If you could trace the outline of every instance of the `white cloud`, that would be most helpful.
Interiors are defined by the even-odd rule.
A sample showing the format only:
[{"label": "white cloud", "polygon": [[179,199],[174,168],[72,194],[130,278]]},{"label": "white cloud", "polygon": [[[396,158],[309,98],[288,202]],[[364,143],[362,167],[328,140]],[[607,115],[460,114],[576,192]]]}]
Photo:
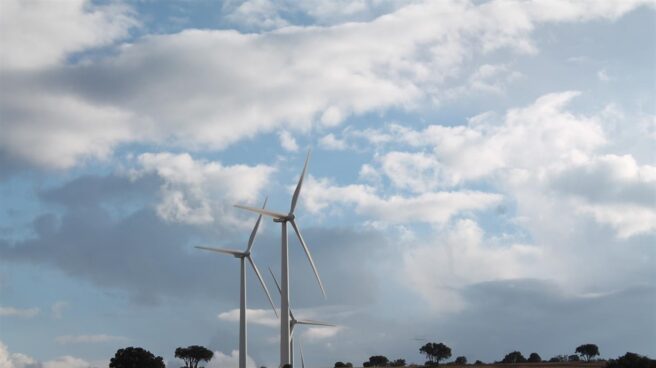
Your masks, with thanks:
[{"label": "white cloud", "polygon": [[580,212],[589,214],[601,223],[608,224],[617,231],[618,236],[625,238],[640,234],[656,232],[656,166],[646,165],[638,165],[632,156],[628,155],[621,156],[609,154],[595,157],[550,174],[550,187],[560,193],[574,199],[572,205]]},{"label": "white cloud", "polygon": [[504,94],[509,84],[522,77],[521,73],[504,64],[484,64],[480,66],[468,77],[466,82],[459,86],[447,90],[445,94],[451,101],[474,93]]},{"label": "white cloud", "polygon": [[14,368],[14,364],[12,363],[10,354],[5,344],[0,341],[0,367],[5,368]]},{"label": "white cloud", "polygon": [[[272,310],[264,309],[247,309],[247,314],[248,322],[265,326],[272,327],[276,327],[280,325],[279,321],[276,317]],[[221,320],[233,322],[239,322],[240,318],[240,311],[238,308],[229,311],[220,313],[217,317]]]},{"label": "white cloud", "polygon": [[407,284],[411,287],[430,303],[433,308],[441,312],[451,312],[460,310],[466,306],[459,292],[463,287],[474,283],[502,279],[509,279],[531,277],[544,277],[549,275],[540,272],[545,268],[538,266],[543,259],[542,251],[539,247],[521,244],[496,244],[490,239],[486,239],[483,231],[476,222],[469,220],[460,220],[447,230],[445,234],[426,244],[404,251],[402,271]]},{"label": "white cloud", "polygon": [[307,328],[307,330],[303,332],[303,341],[316,341],[329,339],[335,337],[339,333],[344,330],[343,326],[319,326],[315,327],[311,327]]},{"label": "white cloud", "polygon": [[[225,354],[219,351],[215,351],[212,360],[207,363],[206,366],[208,368],[239,368],[239,353],[237,350],[233,350],[230,354]],[[257,367],[254,360],[249,356],[247,356],[246,363],[246,368],[255,368]]]},{"label": "white cloud", "polygon": [[649,165],[638,165],[631,155],[598,154],[608,143],[603,127],[603,114],[598,117],[578,116],[564,110],[564,105],[577,95],[573,92],[545,95],[526,108],[510,109],[500,125],[493,115],[485,115],[471,120],[469,125],[456,127],[430,126],[421,132],[398,126],[392,126],[400,140],[410,145],[433,148],[433,156],[423,153],[391,152],[381,158],[381,170],[395,186],[420,192],[469,180],[491,178],[506,185],[510,195],[532,187],[536,191],[556,190],[560,193],[580,199],[570,203],[575,211],[590,214],[599,222],[608,224],[617,230],[619,236],[625,237],[654,231],[655,201],[654,189],[656,167]]},{"label": "white cloud", "polygon": [[291,152],[295,152],[298,151],[298,146],[296,141],[292,135],[287,131],[283,131],[279,134],[279,138],[281,146],[286,150]]},{"label": "white cloud", "polygon": [[[304,18],[312,19],[314,24],[325,25],[333,25],[356,21],[369,21],[381,15],[413,3],[409,1],[393,0],[343,0],[326,2],[319,0],[309,0],[300,2],[288,0],[279,0],[274,2],[267,0],[247,0],[240,2],[238,6],[224,6],[224,10],[227,14],[226,19],[243,27],[256,30],[265,30],[288,26],[295,23]],[[302,17],[294,16],[290,17],[289,14],[302,14]]]},{"label": "white cloud", "polygon": [[587,213],[593,216],[598,222],[610,225],[614,229],[620,238],[628,238],[635,235],[652,233],[656,232],[656,209],[647,207],[634,205],[596,205],[582,204],[577,206],[580,212]]},{"label": "white cloud", "polygon": [[381,180],[381,176],[378,172],[372,165],[368,164],[363,164],[360,169],[358,176],[360,179],[378,184]]},{"label": "white cloud", "polygon": [[392,151],[387,153],[380,157],[381,167],[382,171],[396,188],[409,190],[416,193],[422,193],[433,190],[439,187],[443,186],[444,177],[440,163],[431,155],[423,153],[413,153]]},{"label": "white cloud", "polygon": [[161,201],[157,206],[157,212],[163,218],[169,221],[196,224],[206,224],[219,220],[241,226],[238,221],[226,209],[231,208],[234,203],[253,203],[261,199],[260,192],[268,182],[270,176],[274,169],[265,165],[248,166],[244,165],[223,166],[220,162],[210,162],[202,160],[195,160],[188,154],[156,153],[146,153],[138,156],[138,163],[142,167],[133,174],[138,175],[156,173],[164,182],[161,188]]},{"label": "white cloud", "polygon": [[126,341],[128,338],[121,336],[115,336],[104,334],[96,334],[94,335],[67,335],[57,336],[55,339],[56,342],[60,344],[76,344],[97,343],[101,343],[122,341]]},{"label": "white cloud", "polygon": [[[123,45],[113,54],[62,68],[60,64],[49,69],[48,75],[16,73],[3,66],[4,92],[2,96],[2,144],[9,156],[47,167],[68,168],[88,158],[107,158],[118,144],[129,142],[153,142],[196,149],[221,149],[242,139],[278,129],[303,132],[317,123],[329,126],[341,123],[349,116],[393,108],[411,109],[426,98],[437,98],[453,79],[462,73],[462,66],[479,54],[502,48],[524,52],[536,51],[529,34],[542,22],[583,21],[599,18],[614,19],[643,3],[628,1],[606,6],[604,2],[589,2],[585,6],[562,2],[490,2],[475,6],[466,2],[428,1],[408,5],[366,22],[341,24],[329,27],[290,27],[258,34],[243,34],[229,30],[188,30],[175,34],[151,35]],[[41,16],[47,20],[48,27],[31,26],[39,32],[38,43],[56,46],[55,61],[80,48],[111,43],[132,24],[122,7],[92,7],[96,12],[85,12],[81,2],[68,2],[64,10],[77,15],[68,17]],[[28,9],[11,1],[10,19],[32,18]],[[21,24],[11,20],[1,34],[23,34]],[[243,3],[256,13],[272,4],[266,1]],[[492,77],[500,67],[490,66],[477,72],[482,79]],[[20,50],[48,50],[50,46],[26,48],[20,41]],[[75,40],[72,46],[60,45],[59,38]],[[68,37],[69,33],[88,36],[90,40]],[[44,55],[30,59],[49,60]]]},{"label": "white cloud", "polygon": [[338,186],[331,183],[329,179],[316,179],[310,176],[304,189],[303,202],[304,207],[314,214],[327,210],[330,205],[353,205],[357,213],[368,216],[372,216],[381,221],[392,224],[399,224],[413,222],[423,222],[435,224],[443,224],[447,222],[454,216],[462,212],[485,210],[501,202],[502,197],[497,194],[474,191],[430,192],[422,193],[416,196],[408,197],[394,195],[387,197],[382,197],[377,194],[375,188],[367,185],[356,185]]},{"label": "white cloud", "polygon": [[[230,22],[238,24],[243,27],[250,29],[266,30],[280,28],[290,24],[278,14],[281,7],[278,3],[268,0],[248,0],[243,2],[233,9],[230,10],[226,18]],[[224,5],[224,9],[231,4],[228,2]]]},{"label": "white cloud", "polygon": [[0,15],[0,31],[3,47],[1,62],[1,68],[28,69],[57,64],[63,61],[68,54],[113,43],[117,40],[128,35],[128,30],[138,24],[129,7],[121,4],[115,4],[104,6],[97,6],[86,0],[69,0],[64,2],[3,0]]},{"label": "white cloud", "polygon": [[[61,169],[70,168],[86,158],[105,159],[109,157],[115,145],[135,138],[134,127],[130,125],[131,114],[113,106],[92,103],[66,93],[50,93],[43,91],[36,93],[31,89],[40,87],[25,85],[14,85],[10,91],[5,88],[0,89],[0,109],[3,113],[3,118],[0,122],[0,129],[4,132],[0,137],[0,145],[13,156],[42,167]],[[38,151],[33,147],[39,147]]]},{"label": "white cloud", "polygon": [[491,112],[481,114],[470,119],[467,124],[455,126],[430,125],[422,130],[416,130],[397,124],[392,124],[381,130],[358,131],[347,129],[343,133],[347,139],[375,139],[371,143],[378,145],[404,143],[409,149],[421,149],[417,152],[397,150],[385,153],[376,157],[379,168],[367,164],[362,175],[372,178],[383,174],[394,187],[419,193],[466,184],[473,181],[488,180],[510,181],[521,179],[522,175],[535,176],[548,169],[553,170],[571,166],[592,155],[608,142],[602,126],[601,116],[586,116],[573,114],[564,108],[579,92],[564,92],[544,95],[527,107],[510,109],[502,118]]},{"label": "white cloud", "polygon": [[0,340],[0,368],[83,368],[100,367],[101,365],[92,364],[82,359],[70,356],[64,356],[45,362],[41,362],[27,355],[19,353],[10,353],[6,345]]},{"label": "white cloud", "polygon": [[319,142],[319,146],[325,149],[330,150],[344,150],[348,148],[345,141],[335,138],[334,134],[330,133],[320,138]]},{"label": "white cloud", "polygon": [[[499,234],[486,239],[481,228],[471,220],[461,220],[443,232],[437,231],[435,238],[428,240],[428,245],[410,249],[406,255],[406,282],[413,287],[440,311],[454,311],[464,307],[459,291],[470,284],[501,279],[534,277],[550,279],[566,290],[578,292],[605,280],[609,288],[636,281],[627,275],[609,274],[606,270],[621,259],[629,265],[650,259],[621,249],[643,249],[638,235],[650,236],[656,229],[656,166],[638,163],[632,155],[605,153],[624,148],[610,143],[604,128],[607,124],[607,112],[589,116],[573,114],[564,107],[578,93],[566,92],[545,95],[526,107],[510,109],[504,116],[488,113],[473,118],[464,126],[431,125],[420,131],[394,124],[377,131],[378,135],[394,137],[381,144],[405,145],[411,152],[395,151],[375,156],[374,165],[366,164],[365,177],[385,176],[393,188],[415,192],[420,203],[405,200],[413,212],[412,221],[417,221],[434,190],[451,186],[466,187],[472,183],[486,183],[497,189],[516,208],[495,218],[510,228],[510,234]],[[335,187],[324,179],[317,192],[305,198],[307,206],[317,213],[327,208],[322,196],[340,203],[353,203],[361,214],[365,203],[375,203],[377,189],[367,186]],[[403,219],[405,206],[391,206],[394,201],[388,201],[391,216]],[[424,216],[438,216],[435,222],[446,223],[450,216],[426,212]],[[580,259],[590,259],[594,266],[580,270]],[[346,129],[345,137],[360,137],[359,133]],[[631,124],[625,119],[616,123]],[[425,207],[441,208],[442,204]]]},{"label": "white cloud", "polygon": [[39,314],[40,311],[39,308],[34,307],[32,308],[24,308],[24,309],[12,307],[0,307],[0,316],[9,317],[32,318]]}]

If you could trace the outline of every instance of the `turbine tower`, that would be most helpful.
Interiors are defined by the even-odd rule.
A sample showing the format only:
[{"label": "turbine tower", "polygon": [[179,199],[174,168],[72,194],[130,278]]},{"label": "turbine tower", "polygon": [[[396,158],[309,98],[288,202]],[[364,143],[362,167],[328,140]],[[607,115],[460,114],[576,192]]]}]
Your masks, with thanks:
[{"label": "turbine tower", "polygon": [[[247,334],[246,297],[246,283],[245,260],[249,260],[248,261],[259,280],[264,290],[277,318],[278,316],[277,311],[266,285],[257,267],[252,258],[251,253],[254,242],[262,217],[260,214],[250,235],[246,251],[240,251],[231,249],[197,246],[195,248],[231,255],[240,260],[240,321],[239,344],[239,368],[246,368],[247,346]],[[267,199],[265,200],[262,208],[266,207]]]},{"label": "turbine tower", "polygon": [[[294,348],[294,336],[293,338],[294,330],[295,325],[310,325],[317,326],[336,327],[336,325],[320,321],[312,320],[297,320],[294,315],[290,304],[290,308],[289,312],[290,316],[290,352],[292,368],[294,365],[294,358],[295,358],[293,350]],[[268,269],[279,292],[281,293],[281,289],[279,284],[271,268]],[[303,356],[302,347],[301,348],[301,359],[303,367],[304,368]]]},{"label": "turbine tower", "polygon": [[290,363],[290,336],[291,329],[289,307],[289,277],[287,223],[289,222],[292,226],[309,261],[321,289],[322,293],[325,299],[325,290],[322,283],[314,262],[308,248],[295,221],[294,211],[297,204],[310,156],[310,151],[308,153],[302,172],[292,198],[289,212],[285,214],[258,208],[240,205],[235,205],[235,207],[247,210],[272,217],[274,222],[280,223],[282,228],[281,241],[281,308],[280,367]]}]

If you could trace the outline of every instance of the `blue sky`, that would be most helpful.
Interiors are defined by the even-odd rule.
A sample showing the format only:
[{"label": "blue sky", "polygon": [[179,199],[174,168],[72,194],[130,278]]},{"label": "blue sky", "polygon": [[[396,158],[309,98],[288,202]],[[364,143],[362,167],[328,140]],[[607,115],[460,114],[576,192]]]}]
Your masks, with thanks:
[{"label": "blue sky", "polygon": [[[270,208],[285,211],[308,149],[312,157],[297,216],[328,292],[324,301],[299,246],[290,237],[292,302],[299,316],[333,322],[339,327],[298,331],[309,366],[330,367],[337,361],[363,362],[373,354],[422,363],[418,350],[425,341],[443,342],[470,360],[494,361],[515,350],[544,357],[572,353],[580,343],[598,343],[603,357],[615,357],[629,351],[655,356],[656,336],[656,224],[656,15],[653,1],[336,1],[208,1],[128,2],[71,0],[62,2],[4,0],[0,8],[0,367],[103,367],[118,348],[136,344],[164,357],[170,367],[182,364],[172,356],[176,346],[205,345],[217,353],[208,367],[237,367],[238,262],[195,250],[194,245],[244,246],[255,218],[232,207],[234,203],[257,205],[268,195]],[[249,365],[273,367],[278,360],[277,327],[262,291],[249,273]],[[266,220],[253,254],[261,269],[279,267],[279,228]]]}]

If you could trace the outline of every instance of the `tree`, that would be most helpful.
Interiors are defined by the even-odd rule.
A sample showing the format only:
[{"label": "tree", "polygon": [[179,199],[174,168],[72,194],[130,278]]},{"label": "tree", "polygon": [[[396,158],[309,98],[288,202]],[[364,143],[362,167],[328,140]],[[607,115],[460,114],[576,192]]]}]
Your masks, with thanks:
[{"label": "tree", "polygon": [[569,355],[567,360],[570,362],[576,362],[580,361],[580,360],[579,356],[574,354],[575,355]]},{"label": "tree", "polygon": [[455,359],[455,364],[460,365],[466,365],[467,363],[467,358],[464,356],[460,356]]},{"label": "tree", "polygon": [[186,348],[178,347],[175,351],[175,357],[184,360],[186,368],[198,368],[198,363],[201,361],[207,361],[211,360],[213,356],[213,352],[205,347],[196,345],[193,345]]},{"label": "tree", "polygon": [[447,346],[442,343],[427,343],[418,350],[422,353],[429,359],[429,363],[433,364],[438,365],[440,360],[447,359],[451,357],[451,349]]},{"label": "tree", "polygon": [[624,356],[609,361],[606,367],[609,368],[656,368],[656,360],[651,359],[645,356],[642,356],[631,352],[627,352]]},{"label": "tree", "polygon": [[477,365],[483,365],[484,363],[480,360],[476,360],[474,364]]},{"label": "tree", "polygon": [[501,363],[523,363],[527,361],[525,357],[519,351],[515,351],[510,353],[505,356]]},{"label": "tree", "polygon": [[527,361],[530,363],[538,363],[542,361],[542,360],[538,353],[532,352],[534,353],[531,353]]},{"label": "tree", "polygon": [[340,361],[339,361],[334,364],[334,368],[345,368],[346,366],[346,364]]},{"label": "tree", "polygon": [[165,368],[162,356],[155,357],[151,352],[139,347],[127,347],[122,349],[117,350],[114,357],[110,361],[109,368]]},{"label": "tree", "polygon": [[363,362],[363,367],[383,367],[387,366],[389,362],[388,358],[384,356],[379,355],[377,356],[372,356],[370,357],[368,362]]},{"label": "tree", "polygon": [[578,346],[575,351],[577,353],[585,357],[586,361],[590,361],[592,357],[597,356],[600,354],[597,345],[593,344],[585,344]]}]

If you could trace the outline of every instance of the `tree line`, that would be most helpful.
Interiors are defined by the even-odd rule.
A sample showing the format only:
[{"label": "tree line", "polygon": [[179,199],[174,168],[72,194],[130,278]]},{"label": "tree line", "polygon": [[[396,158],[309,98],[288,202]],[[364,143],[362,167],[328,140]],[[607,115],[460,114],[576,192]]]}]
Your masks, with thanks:
[{"label": "tree line", "polygon": [[[531,353],[527,359],[520,351],[514,351],[505,355],[500,361],[495,361],[494,364],[502,363],[506,364],[558,362],[577,362],[582,361],[589,362],[601,354],[597,345],[588,343],[580,345],[575,349],[574,354],[568,355],[558,355],[544,361],[541,356],[535,352]],[[634,353],[628,352],[624,355],[615,359],[611,359],[606,362],[606,368],[656,368],[656,360]],[[441,362],[446,360],[452,357],[452,349],[443,343],[430,342],[420,347],[419,352],[427,358],[423,366],[439,366]],[[369,358],[369,360],[362,363],[362,367],[402,367],[406,366],[406,361],[402,359],[391,360],[382,355],[374,355]],[[457,356],[454,360],[446,363],[446,365],[467,365],[469,360],[464,356]],[[335,362],[334,368],[353,368],[353,363]],[[477,359],[472,365],[478,365],[487,364]]]},{"label": "tree line", "polygon": [[[594,344],[582,344],[575,349],[575,354],[569,355],[557,355],[548,360],[543,360],[538,353],[533,352],[526,359],[520,351],[514,351],[505,355],[503,359],[494,363],[516,364],[523,363],[564,362],[591,361],[600,354],[598,346]],[[139,347],[127,347],[118,350],[115,355],[110,361],[109,368],[166,368],[162,356],[156,356],[149,351]],[[178,347],[175,351],[175,357],[183,360],[185,364],[183,368],[204,368],[197,365],[202,362],[209,362],[214,355],[212,351],[202,346],[194,345],[186,347]],[[656,368],[656,360],[634,353],[628,352],[623,356],[607,361],[606,368]],[[419,352],[427,358],[423,366],[439,366],[441,362],[452,357],[452,349],[442,342],[438,343],[430,342],[420,347]],[[405,359],[400,359],[391,360],[382,355],[373,355],[368,360],[362,363],[362,367],[406,367]],[[464,356],[457,356],[453,361],[445,363],[449,365],[467,365],[469,360]],[[334,364],[334,368],[354,368],[353,363],[339,361]],[[479,360],[476,360],[473,365],[486,364]]]}]

